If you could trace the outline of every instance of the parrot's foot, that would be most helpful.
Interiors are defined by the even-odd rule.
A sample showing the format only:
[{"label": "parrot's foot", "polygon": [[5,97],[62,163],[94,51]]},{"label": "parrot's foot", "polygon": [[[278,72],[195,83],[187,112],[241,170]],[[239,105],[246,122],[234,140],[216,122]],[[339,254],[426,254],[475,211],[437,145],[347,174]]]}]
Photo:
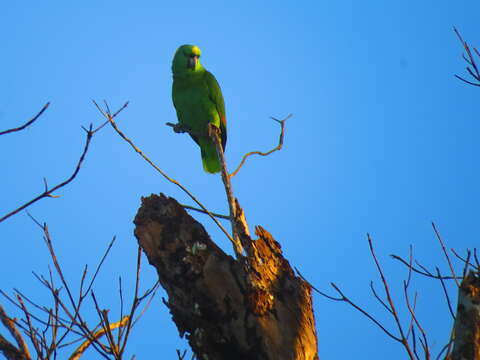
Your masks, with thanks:
[{"label": "parrot's foot", "polygon": [[211,139],[213,139],[218,136],[219,138],[220,134],[220,130],[215,124],[211,123],[209,123],[208,126],[208,134]]},{"label": "parrot's foot", "polygon": [[190,129],[184,125],[180,123],[178,123],[173,126],[173,128],[174,132],[178,133],[182,133],[189,132]]}]

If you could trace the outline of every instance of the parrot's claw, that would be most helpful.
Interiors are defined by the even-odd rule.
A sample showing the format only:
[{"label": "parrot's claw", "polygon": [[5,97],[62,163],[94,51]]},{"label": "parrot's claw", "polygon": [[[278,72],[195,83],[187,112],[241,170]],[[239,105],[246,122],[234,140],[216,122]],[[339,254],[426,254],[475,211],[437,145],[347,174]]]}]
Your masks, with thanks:
[{"label": "parrot's claw", "polygon": [[179,123],[178,123],[173,126],[173,129],[176,134],[177,133],[183,133],[188,131],[184,126],[183,124]]},{"label": "parrot's claw", "polygon": [[208,128],[208,133],[211,138],[220,135],[220,130],[215,124],[211,123],[209,123]]}]

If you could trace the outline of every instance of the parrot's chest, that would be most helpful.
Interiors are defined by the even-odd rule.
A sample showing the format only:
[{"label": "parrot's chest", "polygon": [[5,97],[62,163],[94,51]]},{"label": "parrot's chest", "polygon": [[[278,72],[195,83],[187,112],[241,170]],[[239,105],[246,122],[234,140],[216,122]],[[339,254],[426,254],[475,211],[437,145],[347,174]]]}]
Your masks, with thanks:
[{"label": "parrot's chest", "polygon": [[194,129],[203,127],[213,120],[214,121],[216,110],[215,106],[208,96],[208,89],[206,85],[202,83],[194,83],[190,84],[182,84],[179,86],[174,85],[173,100],[178,113],[179,121],[188,125]]}]

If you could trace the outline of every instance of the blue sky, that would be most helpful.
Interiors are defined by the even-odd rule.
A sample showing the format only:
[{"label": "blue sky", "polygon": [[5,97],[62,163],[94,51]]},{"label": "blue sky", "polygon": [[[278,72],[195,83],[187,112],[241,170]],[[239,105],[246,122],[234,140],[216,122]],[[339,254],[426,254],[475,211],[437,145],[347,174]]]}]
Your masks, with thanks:
[{"label": "blue sky", "polygon": [[[286,256],[315,286],[325,291],[334,282],[392,329],[394,325],[370,295],[369,281],[380,282],[367,248],[366,233],[370,233],[404,314],[401,285],[407,271],[387,257],[392,253],[406,256],[412,243],[416,257],[426,265],[448,270],[429,223],[434,220],[449,246],[461,251],[478,245],[477,235],[480,173],[477,168],[478,140],[478,89],[459,82],[452,75],[464,72],[462,49],[451,28],[455,25],[472,44],[478,43],[478,2],[424,1],[420,2],[350,1],[178,2],[77,1],[9,2],[0,5],[0,38],[3,50],[0,59],[0,130],[17,126],[39,111],[45,102],[52,102],[46,113],[28,131],[0,137],[2,167],[0,216],[42,192],[44,176],[52,186],[70,175],[81,152],[85,136],[80,126],[103,121],[90,101],[106,99],[114,109],[129,100],[131,105],[118,117],[118,125],[166,172],[180,181],[213,211],[228,213],[220,178],[203,173],[198,148],[187,136],[174,135],[163,123],[176,121],[171,98],[171,59],[177,46],[188,42],[201,47],[203,65],[217,77],[225,98],[229,131],[226,155],[232,168],[248,150],[266,150],[277,144],[278,126],[268,118],[294,115],[287,123],[284,149],[268,158],[252,158],[234,179],[233,188],[245,210],[250,227],[260,223],[280,241]],[[132,222],[142,196],[162,192],[188,204],[186,196],[154,172],[108,126],[95,136],[82,171],[72,184],[58,192],[60,198],[43,200],[29,209],[36,218],[49,224],[58,253],[71,282],[78,281],[83,264],[95,265],[114,234],[118,240],[95,288],[105,308],[118,309],[117,290],[118,275],[133,287],[136,247]],[[361,359],[405,359],[402,349],[353,309],[314,295],[320,358],[339,359],[353,355]],[[15,287],[47,304],[48,296],[30,272],[47,273],[48,256],[39,230],[23,212],[0,224],[2,244],[0,289],[8,291]],[[161,300],[162,291],[136,330],[128,352],[148,359],[158,352],[175,359],[175,349],[188,347],[179,337]],[[430,334],[434,353],[444,345],[452,325],[439,283],[415,277],[413,285],[419,293],[417,314]],[[194,214],[220,246],[231,253],[228,241],[205,216]],[[155,270],[145,265],[143,281],[146,287],[155,280]]]}]

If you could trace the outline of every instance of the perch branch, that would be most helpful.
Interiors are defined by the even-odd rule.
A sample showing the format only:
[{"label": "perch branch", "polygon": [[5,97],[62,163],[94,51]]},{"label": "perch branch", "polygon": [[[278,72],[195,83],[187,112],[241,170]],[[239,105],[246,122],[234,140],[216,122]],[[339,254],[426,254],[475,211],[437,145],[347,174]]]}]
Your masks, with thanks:
[{"label": "perch branch", "polygon": [[237,213],[236,200],[233,193],[230,177],[228,174],[226,162],[220,137],[220,131],[218,127],[213,124],[209,124],[208,130],[210,138],[212,139],[216,147],[217,154],[219,159],[222,166],[221,173],[227,197],[227,201],[229,205],[229,212],[232,230],[233,245],[236,255],[237,259],[241,258],[243,251],[243,247],[240,239],[239,232],[237,226]]},{"label": "perch branch", "polygon": [[33,123],[43,114],[50,104],[50,102],[47,102],[39,112],[31,119],[27,122],[21,126],[16,128],[8,129],[9,130],[0,131],[0,136],[6,134],[20,131],[24,129]]},{"label": "perch branch", "polygon": [[289,114],[285,119],[281,120],[275,119],[277,118],[271,117],[271,119],[272,119],[280,124],[281,128],[280,132],[279,141],[278,145],[274,148],[267,152],[253,151],[248,153],[244,155],[240,163],[234,172],[229,175],[231,177],[235,176],[240,170],[248,157],[255,154],[258,155],[263,156],[267,156],[276,151],[282,150],[281,149],[283,145],[284,135],[285,124],[286,120],[287,120],[292,117],[292,114]]}]

